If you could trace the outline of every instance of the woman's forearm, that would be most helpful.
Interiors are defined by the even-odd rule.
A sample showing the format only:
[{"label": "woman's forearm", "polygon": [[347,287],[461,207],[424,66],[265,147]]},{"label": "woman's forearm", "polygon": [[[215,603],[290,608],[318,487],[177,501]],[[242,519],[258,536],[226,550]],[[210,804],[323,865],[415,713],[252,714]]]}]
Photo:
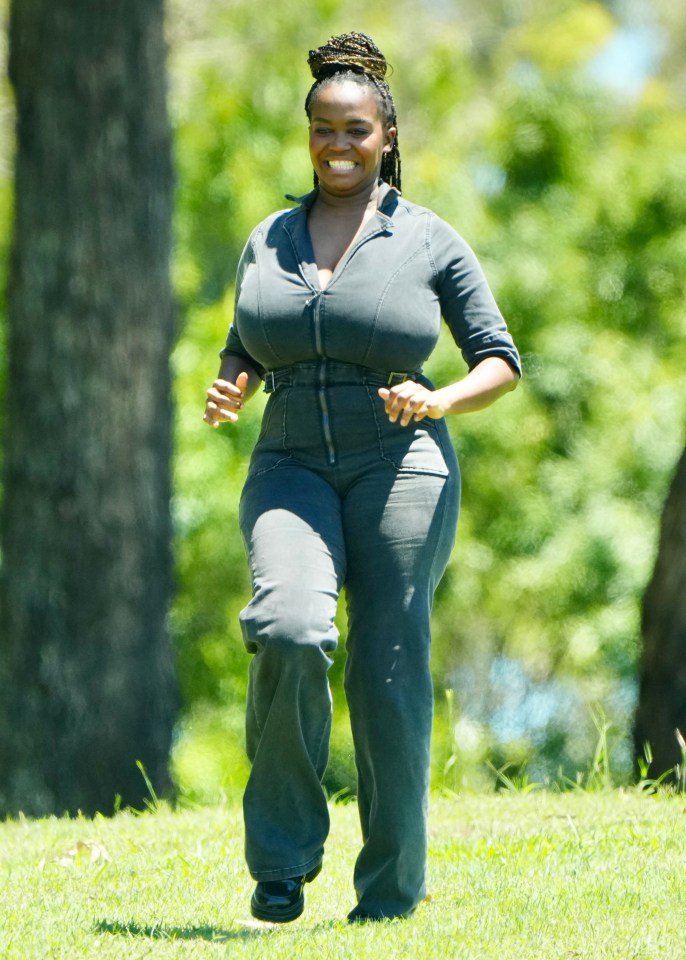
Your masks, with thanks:
[{"label": "woman's forearm", "polygon": [[486,357],[462,379],[435,391],[434,396],[442,408],[444,415],[461,414],[480,410],[486,408],[504,394],[515,389],[519,380],[519,376],[509,363],[500,357]]}]

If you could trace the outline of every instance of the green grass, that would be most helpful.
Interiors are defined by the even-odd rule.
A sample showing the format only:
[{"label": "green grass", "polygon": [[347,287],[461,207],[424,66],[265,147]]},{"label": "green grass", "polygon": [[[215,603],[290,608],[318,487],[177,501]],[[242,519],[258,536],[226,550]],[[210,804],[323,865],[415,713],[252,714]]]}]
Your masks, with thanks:
[{"label": "green grass", "polygon": [[252,884],[243,864],[240,810],[232,807],[173,812],[163,808],[138,816],[124,812],[114,818],[22,820],[0,824],[0,957],[4,960],[43,958],[289,958],[448,960],[495,958],[499,960],[599,960],[686,956],[686,814],[684,796],[619,792],[553,794],[536,791],[433,799],[431,811],[429,898],[411,920],[349,927],[343,919],[354,903],[351,877],[360,834],[354,805],[332,807],[332,828],[322,876],[308,888],[305,916],[290,925],[271,927],[251,922],[247,908]]}]

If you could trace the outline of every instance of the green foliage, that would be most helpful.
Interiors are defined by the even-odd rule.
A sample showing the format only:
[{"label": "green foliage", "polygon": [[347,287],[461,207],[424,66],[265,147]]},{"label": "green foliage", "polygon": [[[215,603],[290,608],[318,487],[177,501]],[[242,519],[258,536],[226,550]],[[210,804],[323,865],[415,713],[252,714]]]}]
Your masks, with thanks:
[{"label": "green foliage", "polygon": [[[179,677],[186,704],[174,757],[174,771],[180,790],[208,800],[239,788],[247,768],[242,749],[242,706],[245,696],[245,655],[238,628],[238,614],[249,593],[250,584],[237,518],[238,500],[251,446],[255,442],[261,404],[258,398],[247,409],[238,429],[220,433],[209,429],[202,421],[204,392],[216,373],[218,347],[226,337],[228,303],[223,302],[191,311],[172,358],[177,384],[177,452],[175,464],[173,509],[177,534],[176,564],[179,587],[172,615],[172,626],[177,642]],[[209,712],[208,703],[222,704],[221,711]]]},{"label": "green foliage", "polygon": [[[392,11],[353,0],[305,0],[297,4],[169,0],[170,90],[177,168],[175,275],[181,329],[174,355],[177,421],[174,506],[178,589],[172,619],[185,705],[172,762],[181,794],[206,800],[239,790],[247,774],[241,739],[246,663],[237,617],[250,592],[237,523],[237,504],[264,397],[253,398],[238,427],[211,432],[201,421],[205,389],[213,377],[232,312],[232,284],[239,252],[256,221],[311,186],[303,102],[309,84],[305,53],[332,33],[351,28],[369,31],[392,61],[406,195],[437,210],[475,246],[525,359],[525,379],[518,390],[485,412],[449,422],[465,478],[457,548],[436,600],[434,657],[437,700],[434,782],[457,789],[494,783],[485,761],[512,778],[553,779],[588,767],[598,740],[592,712],[601,704],[615,733],[608,762],[615,773],[631,766],[626,737],[633,702],[641,594],[652,567],[661,502],[684,437],[684,304],[686,291],[686,114],[657,79],[649,82],[638,101],[616,98],[593,85],[584,68],[614,30],[607,5],[587,0],[535,0],[524,8],[511,0],[441,4],[397,0]],[[331,671],[336,705],[334,748],[327,785],[330,792],[354,788],[354,772],[341,685],[342,653]],[[0,204],[0,290],[4,279],[11,210],[9,90],[0,82]],[[456,379],[465,368],[446,335],[426,371],[440,384]],[[557,706],[541,719],[521,722],[537,697]],[[0,388],[5,354],[0,338]]]},{"label": "green foliage", "polygon": [[[254,400],[240,425],[217,434],[200,424],[203,397],[231,316],[232,276],[242,244],[256,221],[311,185],[302,102],[309,83],[303,53],[331,33],[353,26],[373,34],[396,67],[392,82],[399,112],[403,178],[408,196],[437,210],[475,246],[525,359],[525,379],[517,392],[486,412],[449,422],[465,477],[457,548],[436,599],[434,664],[438,695],[434,780],[465,785],[492,782],[482,763],[530,765],[537,779],[572,778],[593,756],[597,735],[592,711],[601,704],[617,734],[609,764],[626,777],[632,763],[627,741],[638,647],[640,598],[652,566],[660,505],[684,435],[683,310],[685,287],[684,181],[686,118],[654,80],[641,101],[624,102],[595,87],[583,69],[614,29],[606,8],[595,2],[539,4],[525,21],[509,6],[466,4],[462,11],[401,0],[393,15],[311,0],[295,19],[288,5],[264,9],[242,2],[220,9],[204,2],[194,12],[179,0],[172,6],[172,97],[179,178],[175,269],[184,322],[174,359],[178,394],[176,497],[179,593],[173,617],[187,706],[174,761],[182,790],[205,799],[240,785],[246,773],[240,750],[246,660],[236,620],[249,588],[236,520],[238,496],[263,401]],[[336,708],[336,730],[328,786],[331,791],[355,787],[341,684],[342,655],[332,673]],[[544,695],[558,704],[545,722],[497,732],[493,714],[507,709],[525,712],[530,699]],[[453,380],[465,369],[446,335],[427,370],[439,384]],[[500,693],[491,677],[494,662],[520,665]],[[404,30],[420,17],[424,40],[420,58]],[[483,694],[479,709],[464,692],[472,681]],[[526,690],[517,701],[514,674]],[[449,717],[443,691],[454,697]],[[471,745],[455,753],[456,738]]]}]

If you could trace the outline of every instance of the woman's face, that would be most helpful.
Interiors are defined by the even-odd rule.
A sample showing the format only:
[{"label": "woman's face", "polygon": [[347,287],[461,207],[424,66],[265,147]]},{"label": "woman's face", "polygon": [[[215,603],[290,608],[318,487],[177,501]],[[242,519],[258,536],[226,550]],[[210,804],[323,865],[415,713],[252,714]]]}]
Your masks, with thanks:
[{"label": "woman's face", "polygon": [[375,93],[366,86],[347,80],[326,85],[311,103],[311,115],[309,131],[309,145],[311,160],[322,188],[333,195],[348,196],[360,193],[378,180],[383,154],[391,151],[396,131],[394,127],[386,127],[379,114],[379,103]]}]

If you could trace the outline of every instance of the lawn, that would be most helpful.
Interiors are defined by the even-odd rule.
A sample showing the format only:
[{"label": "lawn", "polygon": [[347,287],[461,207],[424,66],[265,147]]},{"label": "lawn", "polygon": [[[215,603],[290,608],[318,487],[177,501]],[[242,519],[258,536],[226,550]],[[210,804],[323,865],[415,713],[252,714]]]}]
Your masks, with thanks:
[{"label": "lawn", "polygon": [[234,807],[173,811],[163,808],[140,815],[124,812],[113,818],[21,820],[0,824],[0,957],[4,960],[43,958],[289,958],[448,960],[539,960],[640,960],[659,956],[686,957],[686,799],[681,795],[646,795],[635,792],[505,793],[433,798],[431,810],[429,897],[409,921],[348,926],[344,917],[354,903],[351,876],[360,835],[354,804],[332,806],[332,828],[322,875],[306,891],[306,914],[293,923],[275,928],[252,921],[247,906],[253,885],[243,865],[240,809]]}]

